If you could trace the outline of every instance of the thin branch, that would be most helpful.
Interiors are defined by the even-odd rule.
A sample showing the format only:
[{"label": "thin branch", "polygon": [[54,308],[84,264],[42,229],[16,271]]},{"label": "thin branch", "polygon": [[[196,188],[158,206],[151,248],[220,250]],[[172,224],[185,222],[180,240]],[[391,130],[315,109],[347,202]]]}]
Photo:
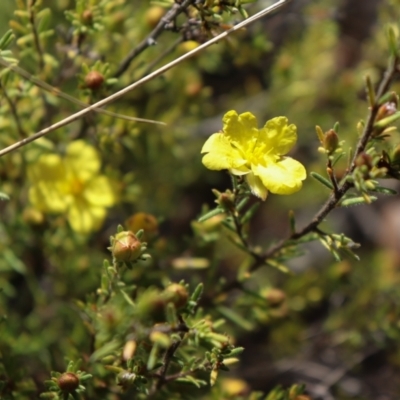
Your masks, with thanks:
[{"label": "thin branch", "polygon": [[181,4],[175,3],[165,16],[161,18],[161,19],[157,25],[149,35],[137,46],[131,51],[121,63],[115,72],[114,77],[117,78],[121,76],[129,67],[134,58],[140,54],[147,48],[155,44],[158,36],[164,31],[165,27],[169,24],[180,14],[189,6],[195,2],[195,0],[184,0]]},{"label": "thin branch", "polygon": [[95,110],[112,102],[126,94],[141,85],[160,75],[179,64],[183,61],[191,57],[208,47],[224,39],[233,33],[239,30],[253,22],[274,11],[291,0],[279,0],[279,1],[248,18],[234,26],[230,29],[225,31],[206,42],[155,71],[112,95],[95,103],[76,113],[50,126],[27,138],[5,148],[0,151],[0,157],[17,149],[47,134],[72,122]]},{"label": "thin branch", "polygon": [[175,353],[181,344],[186,333],[189,329],[181,317],[179,317],[180,327],[179,339],[173,341],[171,345],[167,348],[164,354],[163,360],[163,364],[160,368],[155,376],[157,379],[154,383],[149,393],[149,397],[153,395],[161,389],[170,379],[167,378],[167,374],[170,364]]},{"label": "thin branch", "polygon": [[36,28],[35,13],[34,6],[36,2],[36,0],[31,0],[29,6],[29,20],[31,25],[34,42],[39,58],[39,66],[40,70],[43,70],[45,65],[44,60],[42,46],[41,48],[38,32]]}]

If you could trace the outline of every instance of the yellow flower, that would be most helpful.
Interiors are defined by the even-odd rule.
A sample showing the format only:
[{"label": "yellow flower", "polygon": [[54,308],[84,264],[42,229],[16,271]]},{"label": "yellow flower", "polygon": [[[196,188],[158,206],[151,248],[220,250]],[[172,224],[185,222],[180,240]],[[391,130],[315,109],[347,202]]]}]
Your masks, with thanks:
[{"label": "yellow flower", "polygon": [[277,117],[268,121],[263,128],[258,129],[255,116],[248,112],[239,115],[234,111],[228,111],[223,118],[223,131],[210,136],[200,152],[206,153],[202,161],[205,166],[212,170],[219,170],[228,169],[233,175],[245,175],[246,180],[253,194],[265,200],[269,191],[276,194],[285,195],[292,194],[301,189],[303,180],[307,177],[304,166],[293,158],[283,156],[293,147],[297,139],[296,128],[294,124],[288,125],[287,117]]},{"label": "yellow flower", "polygon": [[67,213],[68,221],[74,231],[86,233],[99,229],[106,215],[106,208],[114,205],[116,200],[110,179],[103,175],[99,175],[101,161],[96,149],[81,140],[77,140],[67,145],[65,157],[61,158],[58,154],[42,154],[28,169],[28,177],[31,182],[31,186],[29,190],[29,200],[35,208],[46,213]]}]

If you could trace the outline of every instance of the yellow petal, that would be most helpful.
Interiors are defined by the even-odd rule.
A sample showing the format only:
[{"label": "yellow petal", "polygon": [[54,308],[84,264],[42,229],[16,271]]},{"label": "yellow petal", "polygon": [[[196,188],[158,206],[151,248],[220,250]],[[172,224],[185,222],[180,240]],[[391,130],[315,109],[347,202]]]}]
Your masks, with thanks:
[{"label": "yellow petal", "polygon": [[65,169],[62,162],[61,158],[56,154],[47,154],[40,156],[38,160],[28,166],[28,170],[27,171],[29,180],[34,184],[38,181],[49,181],[53,182],[57,180],[63,180],[65,177]]},{"label": "yellow petal", "polygon": [[71,175],[83,181],[87,181],[92,177],[96,175],[100,168],[100,158],[98,153],[96,149],[82,140],[77,140],[72,142],[67,146],[66,155],[64,160],[66,169],[67,168]]},{"label": "yellow petal", "polygon": [[268,121],[265,125],[260,131],[260,139],[265,142],[266,149],[273,149],[273,153],[279,155],[283,155],[290,151],[291,148],[293,147],[297,140],[297,129],[294,124],[288,125],[288,119],[285,117],[277,117]]},{"label": "yellow petal", "polygon": [[41,211],[51,213],[59,213],[64,212],[67,208],[68,203],[66,198],[59,189],[58,185],[42,181],[38,181],[35,185],[30,188],[28,194],[30,202],[35,208]]},{"label": "yellow petal", "polygon": [[106,211],[104,207],[91,206],[88,202],[83,199],[77,199],[71,206],[68,211],[68,221],[72,229],[76,232],[86,234],[95,231],[100,228],[100,227],[103,222],[106,215]]},{"label": "yellow petal", "polygon": [[239,150],[245,153],[253,149],[258,137],[257,121],[255,116],[249,112],[243,113],[239,115],[233,110],[226,113],[223,118],[223,128],[224,136],[228,138]]},{"label": "yellow petal", "polygon": [[235,169],[235,168],[239,169],[247,163],[238,150],[232,147],[228,138],[224,135],[220,133],[212,134],[204,145],[201,151],[202,153],[209,152],[202,159],[203,164],[208,168],[212,170]]},{"label": "yellow petal", "polygon": [[254,175],[253,173],[249,173],[246,177],[246,180],[250,188],[252,193],[256,196],[264,200],[267,198],[268,192],[266,188],[259,177]]},{"label": "yellow petal", "polygon": [[259,165],[251,167],[255,175],[259,177],[266,188],[273,193],[283,195],[287,195],[292,194],[301,189],[302,185],[302,181],[306,178],[306,171],[303,165],[297,161],[289,157],[284,157],[279,162],[271,164],[266,167]]},{"label": "yellow petal", "polygon": [[85,186],[84,195],[85,199],[92,205],[98,206],[107,207],[114,205],[116,201],[116,197],[111,183],[109,179],[105,176],[97,176],[89,181]]}]

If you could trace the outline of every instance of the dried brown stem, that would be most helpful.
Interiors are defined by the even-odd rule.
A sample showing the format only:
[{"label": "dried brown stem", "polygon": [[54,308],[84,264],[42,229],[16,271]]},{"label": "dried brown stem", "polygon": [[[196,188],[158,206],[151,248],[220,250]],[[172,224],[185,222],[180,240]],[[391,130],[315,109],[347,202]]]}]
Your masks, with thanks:
[{"label": "dried brown stem", "polygon": [[41,46],[39,37],[38,32],[36,28],[35,13],[34,6],[36,2],[36,0],[31,0],[30,4],[29,5],[29,18],[30,22],[36,50],[39,57],[39,70],[43,70],[45,65],[44,62],[43,51]]},{"label": "dried brown stem", "polygon": [[186,0],[181,3],[175,3],[172,7],[160,21],[150,34],[130,52],[120,64],[114,74],[114,77],[118,78],[128,69],[132,61],[147,48],[155,44],[157,39],[164,30],[167,25],[169,24],[180,14],[188,7],[196,1],[194,0]]}]

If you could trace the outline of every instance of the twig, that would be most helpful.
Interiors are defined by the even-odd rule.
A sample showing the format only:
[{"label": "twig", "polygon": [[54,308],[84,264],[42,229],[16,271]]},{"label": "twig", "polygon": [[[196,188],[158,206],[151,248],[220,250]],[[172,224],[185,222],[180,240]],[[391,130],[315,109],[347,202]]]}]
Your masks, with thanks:
[{"label": "twig", "polygon": [[141,85],[160,75],[179,64],[183,61],[191,57],[208,47],[224,39],[234,32],[241,29],[253,22],[274,11],[291,0],[279,0],[279,1],[257,13],[218,35],[194,49],[174,60],[148,75],[104,99],[103,99],[68,117],[46,128],[27,138],[5,148],[0,151],[0,157],[17,149],[47,134],[72,122],[95,110],[112,102]]},{"label": "twig", "polygon": [[180,332],[179,334],[180,338],[173,341],[171,345],[167,348],[164,354],[163,360],[163,364],[160,368],[155,376],[157,379],[150,390],[149,395],[150,396],[154,395],[157,391],[171,379],[166,377],[171,362],[174,355],[177,350],[182,342],[185,335],[189,330],[189,329],[181,317],[179,317],[179,322],[180,322],[179,326]]},{"label": "twig", "polygon": [[36,0],[31,0],[29,4],[29,20],[31,25],[34,42],[39,58],[39,66],[40,70],[43,70],[45,65],[44,63],[43,52],[42,48],[40,44],[39,36],[36,27],[35,16],[35,12],[33,8],[36,2]]},{"label": "twig", "polygon": [[115,72],[114,77],[117,78],[121,76],[128,68],[133,59],[141,53],[147,48],[155,44],[156,42],[156,38],[164,31],[165,27],[169,24],[181,13],[190,5],[196,1],[194,0],[184,0],[181,4],[175,3],[171,9],[167,13],[160,21],[150,34],[137,46],[131,51],[121,63]]}]

